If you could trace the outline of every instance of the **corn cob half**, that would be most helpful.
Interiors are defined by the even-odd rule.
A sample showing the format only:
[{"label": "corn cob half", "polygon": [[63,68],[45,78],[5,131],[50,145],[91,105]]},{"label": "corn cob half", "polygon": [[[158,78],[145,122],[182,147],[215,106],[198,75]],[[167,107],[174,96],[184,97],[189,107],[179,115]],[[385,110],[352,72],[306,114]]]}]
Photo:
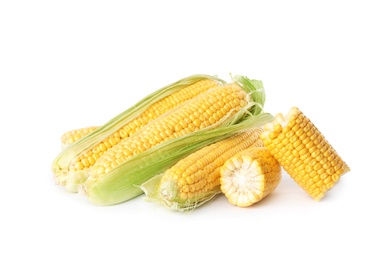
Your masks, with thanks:
[{"label": "corn cob half", "polygon": [[248,207],[260,201],[274,191],[280,182],[282,176],[281,173],[281,168],[279,164],[266,148],[262,147],[252,147],[242,151],[226,161],[220,171],[221,179],[221,189],[231,204],[241,207]]},{"label": "corn cob half", "polygon": [[234,83],[216,87],[186,102],[171,111],[151,122],[140,131],[120,143],[100,157],[90,171],[89,178],[79,187],[79,192],[85,195],[92,203],[100,205],[110,205],[123,202],[142,194],[141,185],[154,176],[166,170],[178,161],[196,150],[228,137],[238,132],[246,130],[270,121],[274,117],[262,112],[263,88],[259,81],[250,81],[242,77]]},{"label": "corn cob half", "polygon": [[167,112],[189,100],[196,96],[224,83],[224,81],[212,76],[204,75],[195,75],[180,80],[172,84],[162,88],[146,97],[133,106],[112,119],[104,125],[87,134],[84,138],[80,138],[71,145],[65,148],[55,159],[52,164],[52,169],[54,173],[56,183],[63,186],[68,190],[72,192],[76,192],[80,183],[85,181],[88,176],[88,171],[104,153],[125,139],[137,132],[150,122]]},{"label": "corn cob half", "polygon": [[260,138],[261,128],[256,128],[236,134],[230,137],[205,147],[191,154],[178,162],[162,174],[155,177],[141,186],[145,193],[148,199],[156,201],[161,203],[168,208],[179,211],[188,211],[196,208],[207,202],[221,192],[220,187],[220,170],[224,162],[239,152],[250,147],[258,147],[262,146],[262,142]]},{"label": "corn cob half", "polygon": [[348,166],[312,122],[296,107],[292,107],[286,115],[277,114],[271,123],[264,125],[264,132],[261,136],[265,146],[285,170],[294,180],[302,188],[313,198],[318,201],[322,199],[328,190],[330,189],[337,183],[341,176],[350,170]]}]

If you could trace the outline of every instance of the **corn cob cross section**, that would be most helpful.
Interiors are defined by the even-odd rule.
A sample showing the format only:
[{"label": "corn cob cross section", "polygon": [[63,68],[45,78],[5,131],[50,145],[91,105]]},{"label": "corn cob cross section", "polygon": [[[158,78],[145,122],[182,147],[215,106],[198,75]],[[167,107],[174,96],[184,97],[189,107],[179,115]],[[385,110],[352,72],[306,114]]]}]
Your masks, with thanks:
[{"label": "corn cob cross section", "polygon": [[292,107],[286,115],[278,114],[275,116],[275,120],[268,124],[264,125],[264,132],[261,136],[265,146],[297,184],[302,188],[313,198],[318,201],[322,199],[325,195],[339,180],[341,176],[350,170],[348,166],[342,159],[313,123],[296,107]]},{"label": "corn cob cross section", "polygon": [[263,147],[252,147],[242,151],[226,161],[220,171],[221,179],[221,189],[231,204],[241,207],[248,207],[260,201],[274,191],[279,184],[281,179],[281,168],[279,164],[269,151]]}]

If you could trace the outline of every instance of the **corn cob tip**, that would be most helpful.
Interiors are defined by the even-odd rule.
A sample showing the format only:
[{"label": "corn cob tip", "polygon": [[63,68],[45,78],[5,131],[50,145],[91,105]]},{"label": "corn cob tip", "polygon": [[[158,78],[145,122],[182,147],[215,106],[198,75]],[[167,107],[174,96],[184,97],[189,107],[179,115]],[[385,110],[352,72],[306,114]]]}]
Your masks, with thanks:
[{"label": "corn cob tip", "polygon": [[297,107],[292,107],[286,115],[277,114],[272,122],[263,127],[264,131],[260,138],[263,140],[265,146],[271,153],[285,170],[301,188],[305,190],[313,199],[320,201],[325,195],[339,180],[340,176],[351,170],[349,166],[345,163],[319,130]]},{"label": "corn cob tip", "polygon": [[170,201],[174,199],[177,193],[177,188],[173,187],[174,183],[172,181],[169,181],[165,182],[160,185],[159,194],[164,201]]},{"label": "corn cob tip", "polygon": [[185,199],[181,198],[179,194],[179,189],[176,182],[172,180],[164,181],[163,178],[164,174],[160,174],[151,178],[140,186],[141,190],[146,194],[145,198],[146,200],[158,202],[168,209],[181,212],[189,212],[211,200],[220,193],[220,189],[214,189],[203,193],[199,198]]}]

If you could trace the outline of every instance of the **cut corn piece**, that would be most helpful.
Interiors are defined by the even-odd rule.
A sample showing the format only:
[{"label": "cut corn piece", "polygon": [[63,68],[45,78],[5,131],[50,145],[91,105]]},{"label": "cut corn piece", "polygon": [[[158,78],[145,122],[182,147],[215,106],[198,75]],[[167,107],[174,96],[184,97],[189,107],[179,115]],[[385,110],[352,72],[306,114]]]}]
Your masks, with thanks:
[{"label": "cut corn piece", "polygon": [[260,81],[238,78],[234,83],[212,89],[208,92],[188,101],[161,117],[151,122],[136,134],[131,136],[107,152],[91,167],[89,177],[79,188],[80,193],[86,195],[90,202],[100,205],[110,205],[120,203],[142,194],[140,186],[151,178],[173,166],[177,161],[206,146],[229,137],[238,132],[245,131],[271,121],[273,117],[269,114],[262,112],[264,90]]},{"label": "cut corn piece", "polygon": [[151,200],[155,200],[168,208],[179,211],[188,211],[197,208],[205,203],[221,192],[220,187],[220,170],[225,161],[241,151],[250,147],[258,147],[262,146],[262,142],[260,138],[261,129],[257,128],[242,132],[203,148],[195,152],[181,160],[162,174],[156,177],[150,182],[155,182],[160,180],[158,184],[153,186],[146,183],[141,186],[146,194]]},{"label": "cut corn piece", "polygon": [[107,151],[114,147],[123,140],[137,132],[148,123],[192,98],[224,83],[224,81],[212,76],[204,75],[195,75],[180,80],[157,91],[144,98],[136,104],[125,111],[91,133],[85,138],[81,138],[72,145],[63,150],[56,158],[53,162],[52,169],[55,175],[55,180],[57,184],[62,185],[69,191],[76,192],[80,183],[85,181],[88,176],[89,168],[93,166],[98,159]]},{"label": "cut corn piece", "polygon": [[264,127],[264,132],[261,136],[265,146],[271,153],[290,176],[313,198],[318,201],[322,199],[330,188],[331,189],[341,176],[351,170],[348,166],[341,158],[321,133],[309,119],[296,107],[292,107],[286,116],[280,114],[276,115],[274,121]]},{"label": "cut corn piece", "polygon": [[61,144],[63,150],[71,144],[77,141],[90,133],[94,131],[99,127],[97,126],[90,126],[92,127],[88,127],[72,130],[65,133],[61,136]]},{"label": "cut corn piece", "polygon": [[220,171],[221,179],[221,189],[231,204],[241,207],[248,207],[260,201],[274,191],[279,184],[282,176],[281,173],[281,168],[279,164],[269,151],[263,147],[252,147],[242,151],[226,161]]}]

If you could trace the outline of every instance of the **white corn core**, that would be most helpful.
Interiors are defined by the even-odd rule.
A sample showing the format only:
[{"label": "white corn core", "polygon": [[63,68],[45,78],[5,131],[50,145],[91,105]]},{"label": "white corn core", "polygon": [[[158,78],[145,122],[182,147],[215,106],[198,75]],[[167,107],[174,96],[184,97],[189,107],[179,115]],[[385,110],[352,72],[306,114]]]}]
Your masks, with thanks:
[{"label": "white corn core", "polygon": [[252,161],[251,159],[247,157],[242,160],[233,160],[232,164],[228,165],[227,170],[223,175],[223,179],[221,188],[229,195],[229,199],[233,204],[241,206],[248,206],[256,202],[259,196],[263,193],[264,188],[263,179],[264,181],[264,176],[261,171],[261,168],[256,161]]}]

